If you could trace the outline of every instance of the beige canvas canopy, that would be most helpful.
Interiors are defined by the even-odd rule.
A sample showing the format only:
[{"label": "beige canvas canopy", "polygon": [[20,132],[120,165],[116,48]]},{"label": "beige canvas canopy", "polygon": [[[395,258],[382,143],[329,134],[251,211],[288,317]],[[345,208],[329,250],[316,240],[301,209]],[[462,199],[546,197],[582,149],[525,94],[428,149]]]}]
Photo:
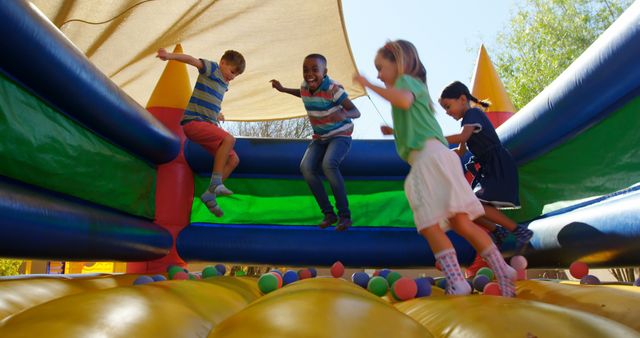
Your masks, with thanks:
[{"label": "beige canvas canopy", "polygon": [[[344,85],[352,99],[364,95],[364,89],[350,81],[356,69],[349,45],[339,0],[318,0],[310,1],[288,0],[134,0],[31,0],[35,5],[106,75],[144,107],[166,63],[155,58],[156,49],[163,47],[171,50],[180,42],[186,54],[218,61],[225,50],[232,49],[242,52],[247,62],[246,72],[232,82],[223,104],[223,111],[227,120],[246,121],[283,119],[307,115],[299,98],[273,91],[268,80],[276,78],[286,87],[299,87],[302,81],[302,60],[309,53],[321,53],[327,57],[330,76]],[[198,70],[189,66],[191,81],[195,82]]]}]

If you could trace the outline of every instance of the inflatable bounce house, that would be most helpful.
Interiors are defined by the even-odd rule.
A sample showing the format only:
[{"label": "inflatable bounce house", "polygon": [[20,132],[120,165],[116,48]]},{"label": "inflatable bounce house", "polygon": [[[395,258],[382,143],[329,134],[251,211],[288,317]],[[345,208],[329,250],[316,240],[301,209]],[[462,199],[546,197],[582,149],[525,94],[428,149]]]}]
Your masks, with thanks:
[{"label": "inflatable bounce house", "polygon": [[[297,168],[308,140],[239,138],[235,147],[242,162],[227,183],[236,194],[218,200],[226,215],[215,218],[197,198],[208,182],[213,160],[199,145],[186,141],[178,122],[192,90],[186,65],[152,58],[158,47],[175,46],[193,55],[211,55],[210,31],[222,45],[242,45],[250,66],[224,100],[227,119],[248,121],[289,118],[305,114],[298,101],[273,94],[267,82],[272,76],[297,84],[299,72],[277,73],[297,63],[312,48],[325,45],[333,76],[345,84],[355,69],[344,30],[340,0],[256,2],[252,1],[170,2],[86,2],[14,0],[0,4],[1,47],[0,80],[0,257],[70,261],[125,261],[127,274],[39,276],[0,279],[0,337],[561,337],[640,337],[640,288],[629,285],[580,285],[559,281],[518,280],[516,299],[491,296],[488,292],[462,297],[445,296],[438,284],[412,284],[423,297],[408,297],[392,284],[390,293],[372,291],[373,277],[366,286],[339,278],[308,278],[295,281],[269,273],[276,286],[270,291],[262,277],[192,275],[193,280],[166,280],[167,273],[189,279],[187,262],[217,262],[290,266],[330,266],[339,260],[346,267],[399,268],[432,267],[435,261],[424,240],[416,233],[402,184],[409,168],[396,155],[393,140],[355,140],[343,167],[356,223],[346,233],[315,227],[318,210]],[[640,2],[635,2],[597,41],[537,97],[515,115],[483,47],[480,52],[473,84],[474,95],[494,100],[492,122],[519,165],[522,209],[509,215],[535,232],[525,256],[530,268],[566,268],[577,260],[594,267],[640,266],[640,93]],[[450,233],[461,262],[469,264],[476,254],[466,241]],[[314,41],[304,45],[311,33],[296,23],[303,19],[307,27],[325,26],[327,35],[313,31]],[[365,93],[353,85],[346,90],[356,97]],[[302,52],[288,56],[293,40]],[[341,277],[340,269],[332,269],[333,277]]]}]

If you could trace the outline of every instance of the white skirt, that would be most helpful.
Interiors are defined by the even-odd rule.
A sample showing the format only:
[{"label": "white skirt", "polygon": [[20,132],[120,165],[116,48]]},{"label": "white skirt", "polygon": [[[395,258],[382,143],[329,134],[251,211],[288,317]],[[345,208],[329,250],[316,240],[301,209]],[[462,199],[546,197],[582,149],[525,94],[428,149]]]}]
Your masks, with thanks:
[{"label": "white skirt", "polygon": [[459,157],[453,152],[436,139],[431,138],[427,140],[421,151],[412,151],[409,156],[410,172],[404,183],[405,192],[413,212],[415,222],[418,232],[425,228],[435,225],[439,225],[445,231],[449,230],[449,224],[448,219],[459,213],[466,213],[471,221],[484,214],[484,209],[472,190],[469,183],[465,179]]}]

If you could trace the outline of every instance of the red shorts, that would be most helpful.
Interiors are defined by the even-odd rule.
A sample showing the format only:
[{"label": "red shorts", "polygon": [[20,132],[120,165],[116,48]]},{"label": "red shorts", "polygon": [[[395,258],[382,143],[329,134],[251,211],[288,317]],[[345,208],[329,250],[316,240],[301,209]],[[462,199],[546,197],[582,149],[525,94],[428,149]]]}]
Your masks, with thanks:
[{"label": "red shorts", "polygon": [[[192,141],[199,144],[203,147],[215,158],[215,155],[221,143],[226,136],[229,135],[225,130],[212,123],[199,121],[192,121],[182,125],[185,136]],[[237,155],[233,149],[230,150],[229,157],[237,157]]]}]

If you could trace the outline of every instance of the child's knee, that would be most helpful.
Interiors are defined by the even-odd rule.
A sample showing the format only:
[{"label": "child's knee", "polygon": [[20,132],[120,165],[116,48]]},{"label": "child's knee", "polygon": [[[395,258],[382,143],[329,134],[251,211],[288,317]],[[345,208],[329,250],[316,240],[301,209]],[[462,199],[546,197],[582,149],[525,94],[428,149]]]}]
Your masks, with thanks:
[{"label": "child's knee", "polygon": [[236,141],[235,137],[230,134],[228,134],[224,137],[223,142],[224,142],[233,146],[234,144],[235,146],[235,141]]}]

